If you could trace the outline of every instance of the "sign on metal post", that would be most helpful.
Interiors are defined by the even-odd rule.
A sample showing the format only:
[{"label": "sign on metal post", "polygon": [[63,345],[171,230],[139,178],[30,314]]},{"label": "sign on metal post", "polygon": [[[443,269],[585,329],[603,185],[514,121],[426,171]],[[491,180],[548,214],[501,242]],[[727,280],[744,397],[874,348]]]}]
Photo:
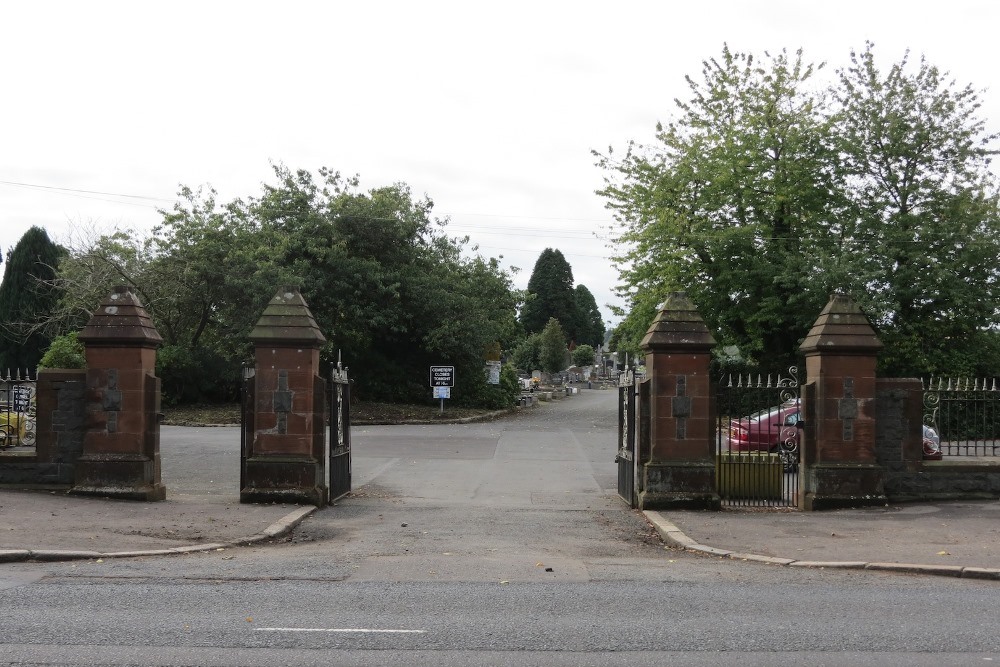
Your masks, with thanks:
[{"label": "sign on metal post", "polygon": [[430,385],[433,389],[435,398],[441,399],[441,412],[443,415],[444,407],[444,398],[450,398],[450,388],[454,387],[455,370],[455,366],[430,366]]}]

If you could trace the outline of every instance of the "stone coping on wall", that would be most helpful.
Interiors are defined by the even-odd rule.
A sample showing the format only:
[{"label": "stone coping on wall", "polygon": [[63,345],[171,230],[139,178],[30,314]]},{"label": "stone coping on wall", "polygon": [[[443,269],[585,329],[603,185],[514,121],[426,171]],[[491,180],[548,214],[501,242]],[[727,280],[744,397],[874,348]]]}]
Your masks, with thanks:
[{"label": "stone coping on wall", "polygon": [[37,459],[37,451],[33,449],[30,451],[0,451],[0,459],[6,458],[20,460],[33,460]]},{"label": "stone coping on wall", "polygon": [[922,465],[924,470],[930,472],[937,471],[953,473],[958,472],[1000,472],[1000,457],[969,456],[951,457],[946,457],[941,460],[923,460]]}]

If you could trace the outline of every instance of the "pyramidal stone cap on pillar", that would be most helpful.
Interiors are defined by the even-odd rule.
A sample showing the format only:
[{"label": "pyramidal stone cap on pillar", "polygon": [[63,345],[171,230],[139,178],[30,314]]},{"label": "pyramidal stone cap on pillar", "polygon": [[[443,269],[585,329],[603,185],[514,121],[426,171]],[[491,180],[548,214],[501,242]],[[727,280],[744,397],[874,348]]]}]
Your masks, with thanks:
[{"label": "pyramidal stone cap on pillar", "polygon": [[304,347],[322,347],[326,340],[297,287],[282,287],[270,301],[256,324],[249,337],[252,342],[259,345],[278,344],[293,344]]},{"label": "pyramidal stone cap on pillar", "polygon": [[883,345],[860,308],[849,295],[842,293],[834,293],[799,347],[800,352],[807,355],[825,351],[835,351],[851,353],[872,353],[881,350]]},{"label": "pyramidal stone cap on pillar", "polygon": [[78,336],[78,340],[88,345],[124,345],[157,348],[163,341],[146,310],[136,295],[125,286],[117,286],[111,294],[103,300],[99,307]]},{"label": "pyramidal stone cap on pillar", "polygon": [[644,350],[649,350],[668,347],[678,347],[708,350],[716,346],[716,342],[700,314],[684,292],[672,292],[668,296],[644,337],[640,346]]}]

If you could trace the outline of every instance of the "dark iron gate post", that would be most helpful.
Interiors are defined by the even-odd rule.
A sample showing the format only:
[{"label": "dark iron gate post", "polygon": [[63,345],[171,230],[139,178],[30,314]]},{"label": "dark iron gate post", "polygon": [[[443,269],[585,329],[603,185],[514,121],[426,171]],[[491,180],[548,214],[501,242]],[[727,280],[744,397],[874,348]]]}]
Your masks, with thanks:
[{"label": "dark iron gate post", "polygon": [[626,367],[619,380],[619,427],[618,450],[616,461],[618,465],[618,495],[632,507],[636,507],[635,484],[636,403],[636,387],[633,369]]},{"label": "dark iron gate post", "polygon": [[247,460],[249,456],[254,430],[255,374],[257,369],[251,364],[244,364],[242,368],[241,397],[241,426],[240,441],[241,447],[240,476],[240,489],[246,488]]},{"label": "dark iron gate post", "polygon": [[350,413],[350,381],[347,370],[338,359],[337,366],[331,369],[329,419],[330,431],[327,468],[329,472],[328,485],[331,501],[350,493],[352,480],[351,460]]}]

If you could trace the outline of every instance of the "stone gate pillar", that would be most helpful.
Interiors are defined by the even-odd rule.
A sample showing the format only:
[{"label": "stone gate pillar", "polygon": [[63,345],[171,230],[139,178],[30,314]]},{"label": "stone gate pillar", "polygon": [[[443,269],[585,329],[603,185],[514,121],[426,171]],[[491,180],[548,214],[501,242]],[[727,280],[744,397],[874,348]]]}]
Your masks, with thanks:
[{"label": "stone gate pillar", "polygon": [[138,298],[126,287],[118,287],[103,302],[77,338],[85,346],[87,413],[82,455],[77,461],[71,493],[151,501],[164,500],[167,492],[161,481],[158,414],[160,407],[160,381],[155,375],[156,350],[163,341]]},{"label": "stone gate pillar", "polygon": [[885,504],[884,469],[877,463],[875,451],[876,373],[877,352],[883,347],[868,320],[854,301],[845,294],[836,293],[831,298],[801,345],[799,350],[805,355],[807,382],[802,391],[803,415],[806,423],[802,454],[803,470],[801,508],[809,510]]},{"label": "stone gate pillar", "polygon": [[240,493],[241,502],[303,503],[324,506],[328,500],[325,458],[324,384],[319,375],[319,351],[326,340],[297,288],[285,286],[272,298],[249,337],[255,346],[255,399],[253,409],[253,431],[245,464],[245,484]]},{"label": "stone gate pillar", "polygon": [[716,343],[699,314],[684,292],[670,293],[640,345],[646,354],[646,372],[650,380],[650,460],[643,465],[639,507],[645,509],[696,508],[720,509],[721,503],[716,486],[714,427],[713,420],[714,388],[709,371],[712,351]]}]

